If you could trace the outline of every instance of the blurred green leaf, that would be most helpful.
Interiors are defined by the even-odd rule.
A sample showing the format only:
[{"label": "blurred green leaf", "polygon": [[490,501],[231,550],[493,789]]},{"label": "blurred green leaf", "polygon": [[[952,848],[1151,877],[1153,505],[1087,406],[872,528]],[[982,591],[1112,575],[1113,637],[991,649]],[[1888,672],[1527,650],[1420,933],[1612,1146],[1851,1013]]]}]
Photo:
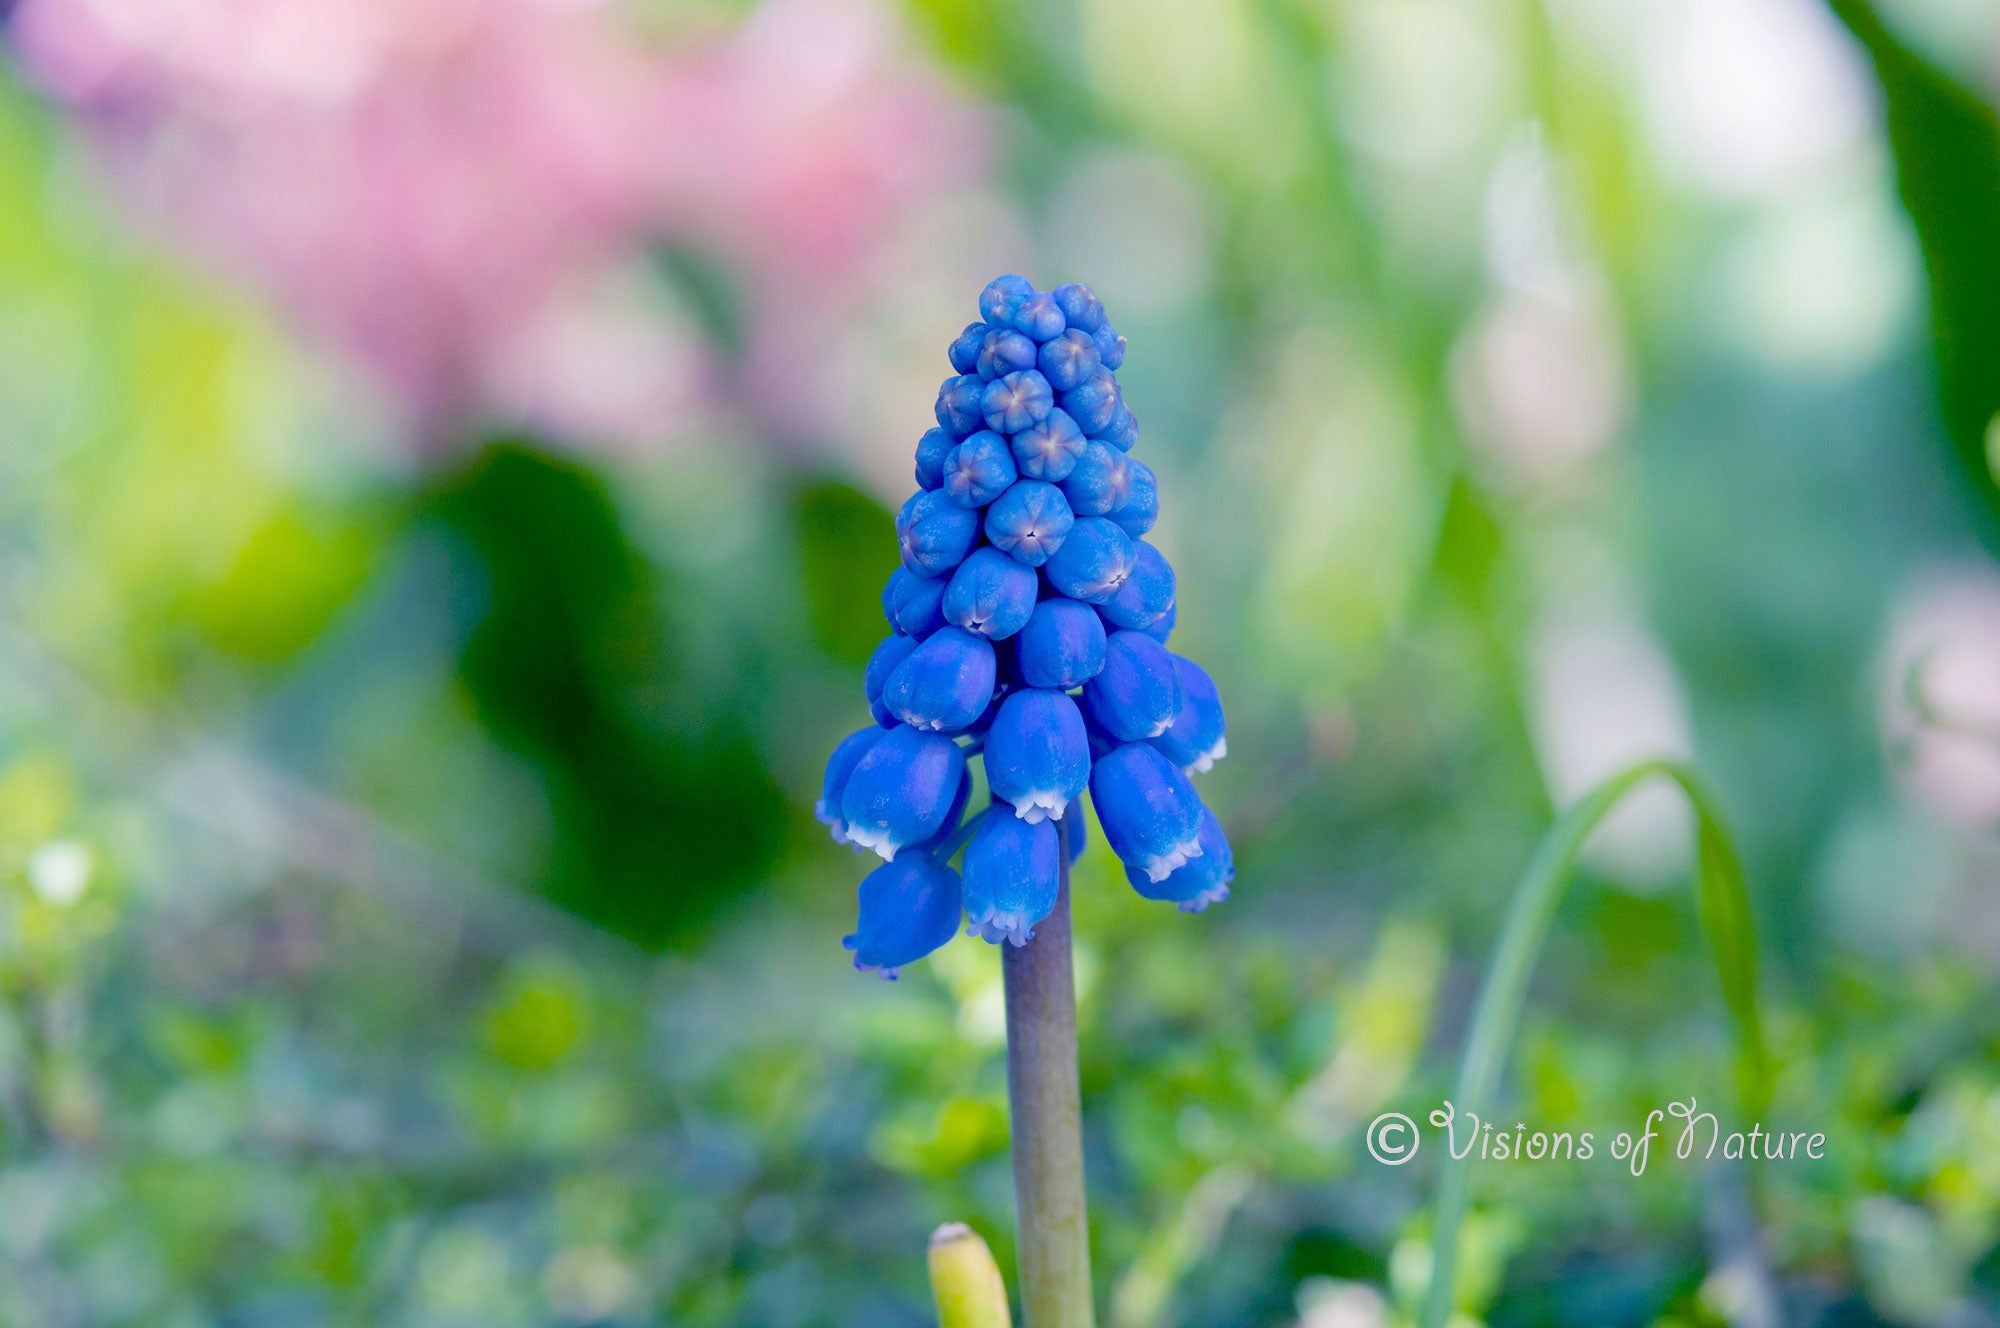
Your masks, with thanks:
[{"label": "blurred green leaf", "polygon": [[661,608],[673,587],[633,548],[603,481],[580,465],[511,439],[488,446],[435,492],[429,510],[468,544],[484,576],[485,605],[465,644],[459,672],[481,718],[498,739],[535,763],[545,780],[559,837],[541,886],[557,903],[645,945],[665,945],[715,902],[759,879],[775,852],[783,823],[780,797],[738,718],[689,694]]},{"label": "blurred green leaf", "polygon": [[1900,196],[1915,226],[1927,267],[1943,409],[1958,470],[1979,512],[1979,527],[1990,548],[2000,554],[2000,460],[1988,440],[2000,421],[2000,241],[2000,122],[1991,106],[1919,55],[1890,29],[1868,0],[1829,0],[1832,9],[1864,45],[1883,91],[1888,137],[1895,158]]},{"label": "blurred green leaf", "polygon": [[873,497],[835,478],[806,482],[795,494],[794,509],[803,585],[814,638],[829,655],[848,664],[864,664],[887,630],[880,607],[879,590],[898,564],[893,517]]}]

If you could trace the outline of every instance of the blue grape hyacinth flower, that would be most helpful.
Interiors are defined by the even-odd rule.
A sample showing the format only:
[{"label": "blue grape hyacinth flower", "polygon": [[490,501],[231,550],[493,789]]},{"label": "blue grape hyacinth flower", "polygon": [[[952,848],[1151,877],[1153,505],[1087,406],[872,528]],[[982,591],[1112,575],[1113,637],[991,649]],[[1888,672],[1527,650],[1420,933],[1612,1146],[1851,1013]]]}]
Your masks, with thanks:
[{"label": "blue grape hyacinth flower", "polygon": [[[862,681],[873,723],[841,740],[828,761],[814,812],[837,840],[886,859],[859,884],[857,928],[844,940],[857,968],[892,977],[960,932],[1024,946],[1061,898],[1064,837],[1073,862],[1087,843],[1084,795],[1138,895],[1195,912],[1229,896],[1234,855],[1221,823],[1189,782],[1227,752],[1220,694],[1208,672],[1164,646],[1179,617],[1177,576],[1164,553],[1146,539],[1161,511],[1157,475],[1131,454],[1140,431],[1116,377],[1127,349],[1091,288],[1075,283],[1044,292],[1011,273],[988,284],[978,300],[980,317],[950,341],[932,427],[916,445],[913,493],[895,521],[901,563],[881,593],[890,634],[870,657]],[[990,804],[968,813],[974,760],[983,761]]]}]

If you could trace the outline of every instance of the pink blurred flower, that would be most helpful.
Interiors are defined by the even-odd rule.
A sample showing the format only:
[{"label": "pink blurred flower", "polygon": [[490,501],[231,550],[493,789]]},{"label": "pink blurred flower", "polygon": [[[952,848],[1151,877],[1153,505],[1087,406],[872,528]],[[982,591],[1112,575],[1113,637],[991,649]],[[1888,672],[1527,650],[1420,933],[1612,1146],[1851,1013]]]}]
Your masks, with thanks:
[{"label": "pink blurred flower", "polygon": [[723,262],[746,299],[752,340],[798,341],[798,321],[838,317],[863,295],[855,278],[904,212],[981,170],[984,142],[979,121],[900,51],[894,26],[864,0],[770,0],[740,24],[662,49],[648,48],[605,7],[553,0],[24,0],[13,27],[28,68],[56,97],[85,114],[144,213],[267,290],[304,328],[355,355],[406,408],[420,436],[437,441],[479,423],[520,421],[587,440],[654,440],[700,410],[722,384],[703,344],[662,283],[629,277],[649,244],[685,244]]},{"label": "pink blurred flower", "polygon": [[2000,576],[1981,566],[1929,574],[1904,590],[1895,606],[1883,682],[1883,714],[1892,746],[1903,756],[1902,773],[1914,793],[1943,819],[1976,830],[2000,829]]}]

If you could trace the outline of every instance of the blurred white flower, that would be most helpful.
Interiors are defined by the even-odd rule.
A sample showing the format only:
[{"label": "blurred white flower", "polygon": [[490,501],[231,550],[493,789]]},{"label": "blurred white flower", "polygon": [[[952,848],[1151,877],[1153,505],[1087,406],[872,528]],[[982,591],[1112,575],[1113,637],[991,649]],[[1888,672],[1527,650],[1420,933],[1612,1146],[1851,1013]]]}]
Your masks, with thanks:
[{"label": "blurred white flower", "polygon": [[1873,84],[1851,39],[1819,0],[1651,0],[1636,36],[1651,133],[1665,164],[1696,188],[1722,199],[1752,199],[1778,196],[1855,144],[1873,123]]},{"label": "blurred white flower", "polygon": [[1387,1303],[1382,1294],[1367,1284],[1315,1276],[1301,1283],[1295,1296],[1300,1315],[1298,1328],[1387,1328],[1389,1319]]},{"label": "blurred white flower", "polygon": [[2000,574],[1982,564],[1921,574],[1900,592],[1893,607],[1881,687],[1884,726],[1896,764],[1907,787],[1929,809],[1948,823],[1984,830],[2000,829]]},{"label": "blurred white flower", "polygon": [[[1684,757],[1691,751],[1691,727],[1683,685],[1665,649],[1622,596],[1597,594],[1551,605],[1536,623],[1529,648],[1528,711],[1534,744],[1553,802],[1565,808],[1604,779],[1639,760],[1657,756]],[[1677,790],[1657,783],[1636,791],[1604,820],[1590,842],[1590,855],[1621,882],[1643,888],[1664,884],[1683,869],[1690,856],[1691,816]]]},{"label": "blurred white flower", "polygon": [[1892,189],[1875,166],[1852,172],[1842,172],[1824,188],[1811,190],[1768,207],[1728,245],[1723,258],[1724,296],[1732,315],[1714,320],[1715,328],[1747,352],[1782,368],[1848,375],[1868,367],[1891,349],[1921,303],[1922,265],[1904,215],[1895,207]]},{"label": "blurred white flower", "polygon": [[1465,436],[1485,462],[1486,478],[1504,488],[1537,490],[1559,486],[1583,462],[1607,449],[1623,428],[1631,410],[1631,374],[1618,322],[1605,285],[1573,250],[1540,126],[1529,126],[1502,152],[1487,181],[1483,209],[1484,249],[1497,288],[1455,346],[1451,368],[1454,406]]},{"label": "blurred white flower", "polygon": [[1455,407],[1466,437],[1489,464],[1490,478],[1511,489],[1539,489],[1553,486],[1611,445],[1625,425],[1631,405],[1630,371],[1613,314],[1598,284],[1578,278],[1560,286],[1503,289],[1477,316],[1455,349],[1452,371]]},{"label": "blurred white flower", "polygon": [[31,854],[27,863],[27,875],[31,887],[40,898],[59,907],[70,907],[80,900],[90,881],[94,864],[91,851],[83,844],[70,839],[45,843]]}]

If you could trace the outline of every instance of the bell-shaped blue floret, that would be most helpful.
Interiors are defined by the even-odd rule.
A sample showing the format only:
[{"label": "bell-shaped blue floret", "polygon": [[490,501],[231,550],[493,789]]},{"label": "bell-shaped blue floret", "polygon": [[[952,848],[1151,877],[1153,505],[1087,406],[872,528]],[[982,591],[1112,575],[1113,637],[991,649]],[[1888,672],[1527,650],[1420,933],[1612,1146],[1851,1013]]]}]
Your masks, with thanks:
[{"label": "bell-shaped blue floret", "polygon": [[989,324],[996,326],[1011,326],[1021,308],[1035,293],[1033,285],[1025,278],[1016,274],[1007,274],[996,278],[983,289],[979,299],[979,310],[983,319]]},{"label": "bell-shaped blue floret", "polygon": [[1099,351],[1101,361],[1105,369],[1115,371],[1121,368],[1124,362],[1127,348],[1126,338],[1118,334],[1107,319],[1092,334]]},{"label": "bell-shaped blue floret", "polygon": [[989,380],[1000,378],[1008,374],[1035,367],[1038,359],[1037,345],[1021,332],[1010,328],[987,328],[975,366],[976,371],[983,378]]},{"label": "bell-shaped blue floret", "polygon": [[1227,899],[1234,876],[1233,852],[1217,818],[1204,805],[1198,837],[1201,854],[1157,881],[1130,867],[1126,868],[1128,881],[1139,894],[1145,898],[1175,903],[1184,912],[1200,912],[1212,904]]},{"label": "bell-shaped blue floret", "polygon": [[1064,690],[1084,684],[1103,670],[1108,639],[1102,623],[1092,607],[1071,599],[1056,597],[1041,601],[1016,639],[1017,660],[1022,680],[1032,687]]},{"label": "bell-shaped blue floret", "polygon": [[846,823],[841,813],[842,794],[852,772],[861,759],[886,733],[880,726],[860,729],[841,741],[831,755],[825,768],[821,794],[815,805],[815,817],[830,829],[832,836],[837,843],[847,843]]},{"label": "bell-shaped blue floret", "polygon": [[1012,805],[1016,816],[1031,821],[1064,817],[1065,809],[1087,786],[1092,761],[1083,718],[1072,699],[1061,691],[1030,688],[1011,693],[999,707],[986,738],[984,757],[987,779],[992,795]]},{"label": "bell-shaped blue floret", "polygon": [[968,933],[995,943],[1006,940],[1019,947],[1033,936],[1033,928],[1053,910],[1060,889],[1058,840],[1054,824],[1047,821],[1032,823],[998,810],[985,816],[966,847],[963,862],[964,902]]},{"label": "bell-shaped blue floret", "polygon": [[1087,284],[1073,283],[1058,287],[1052,293],[1069,326],[1087,333],[1094,333],[1104,322],[1102,303]]},{"label": "bell-shaped blue floret", "polygon": [[988,383],[975,372],[946,379],[941,385],[934,407],[934,415],[939,425],[956,438],[966,437],[984,427],[983,396]]},{"label": "bell-shaped blue floret", "polygon": [[958,337],[953,340],[948,348],[948,358],[955,373],[963,375],[977,372],[979,357],[987,336],[991,330],[984,320],[968,324]]},{"label": "bell-shaped blue floret", "polygon": [[1131,574],[1111,597],[1100,604],[1100,612],[1109,626],[1115,629],[1145,630],[1174,606],[1176,592],[1176,577],[1171,565],[1155,547],[1142,540],[1133,541],[1133,568]]},{"label": "bell-shaped blue floret", "polygon": [[1066,540],[1044,566],[1043,573],[1050,585],[1067,597],[1100,605],[1113,597],[1134,571],[1134,551],[1130,538],[1111,520],[1101,517],[1076,518]]},{"label": "bell-shaped blue floret", "polygon": [[1039,348],[1036,366],[1056,391],[1067,391],[1077,386],[1096,372],[1099,366],[1098,353],[1089,333],[1070,328]]},{"label": "bell-shaped blue floret", "polygon": [[1069,414],[1086,434],[1094,436],[1111,422],[1121,398],[1117,381],[1107,368],[1101,368],[1071,389],[1060,394],[1056,403]]},{"label": "bell-shaped blue floret", "polygon": [[1087,714],[1110,735],[1122,742],[1140,742],[1167,732],[1184,700],[1171,656],[1162,644],[1139,632],[1121,631],[1108,634],[1104,668],[1083,687],[1083,703]]},{"label": "bell-shaped blue floret", "polygon": [[982,398],[982,408],[985,427],[1010,435],[1028,428],[1045,418],[1054,405],[1054,393],[1047,381],[1036,369],[1026,369],[1010,373],[985,385]]},{"label": "bell-shaped blue floret", "polygon": [[1120,404],[1114,412],[1112,421],[1096,436],[1122,451],[1129,452],[1136,443],[1139,435],[1138,420],[1121,398]]},{"label": "bell-shaped blue floret", "polygon": [[882,641],[871,655],[864,672],[864,687],[871,711],[879,725],[884,728],[893,728],[900,720],[885,706],[882,695],[887,679],[920,644],[918,637],[895,634]]},{"label": "bell-shaped blue floret", "polygon": [[1066,326],[1066,317],[1050,293],[1037,293],[1022,303],[1013,320],[1014,326],[1036,342],[1046,342],[1062,333]]},{"label": "bell-shaped blue floret", "polygon": [[1159,502],[1156,478],[1151,469],[1142,462],[1130,460],[1131,469],[1129,490],[1125,501],[1109,515],[1132,538],[1137,539],[1149,532],[1157,521]]},{"label": "bell-shaped blue floret", "polygon": [[1126,866],[1145,875],[1152,882],[1164,881],[1168,875],[1203,852],[1198,839],[1202,806],[1187,777],[1150,746],[1136,742],[1119,747],[1096,760],[1089,783],[1092,802],[1109,845]]},{"label": "bell-shaped blue floret", "polygon": [[1183,703],[1172,724],[1166,732],[1149,740],[1152,745],[1186,773],[1206,772],[1227,755],[1226,724],[1218,691],[1211,677],[1198,664],[1177,655],[1172,657],[1174,669],[1183,693]]},{"label": "bell-shaped blue floret", "polygon": [[935,427],[926,431],[919,441],[915,455],[915,480],[921,490],[936,490],[942,482],[944,460],[956,442],[944,429]]},{"label": "bell-shaped blue floret", "polygon": [[916,962],[944,945],[956,934],[961,915],[961,881],[957,873],[922,853],[913,853],[879,867],[862,880],[858,891],[859,917],[855,932],[843,938],[843,945],[855,954],[854,966],[861,971],[879,971],[883,977],[894,981],[901,966]]},{"label": "bell-shaped blue floret", "polygon": [[1177,600],[1161,617],[1145,628],[1141,629],[1144,633],[1163,644],[1166,644],[1177,622]]},{"label": "bell-shaped blue floret", "polygon": [[1036,606],[1039,584],[1035,571],[995,547],[976,549],[953,574],[947,586],[943,602],[944,617],[955,626],[991,640],[1001,640],[1016,634],[1028,621]]},{"label": "bell-shaped blue floret", "polygon": [[984,524],[986,538],[995,546],[1030,567],[1039,567],[1060,547],[1075,520],[1059,488],[1047,482],[1025,479],[1017,481],[987,509]]},{"label": "bell-shaped blue floret", "polygon": [[990,430],[981,430],[957,444],[948,455],[943,466],[941,489],[954,502],[964,507],[983,507],[1004,492],[1017,478],[1016,465],[1008,441]]},{"label": "bell-shaped blue floret", "polygon": [[956,504],[939,489],[915,493],[899,512],[895,525],[903,566],[922,577],[941,577],[959,564],[977,543],[981,522],[979,512]]},{"label": "bell-shaped blue floret", "polygon": [[1126,501],[1131,489],[1131,463],[1122,451],[1102,440],[1088,440],[1074,467],[1061,486],[1073,513],[1078,516],[1103,516],[1114,511]]},{"label": "bell-shaped blue floret", "polygon": [[955,627],[943,627],[925,640],[889,673],[882,690],[882,702],[891,714],[917,730],[955,733],[978,720],[990,701],[996,679],[996,660],[989,641]]},{"label": "bell-shaped blue floret", "polygon": [[847,839],[893,861],[899,849],[931,839],[945,824],[964,773],[963,751],[950,738],[905,726],[890,730],[863,754],[850,773],[841,793],[840,810]]},{"label": "bell-shaped blue floret", "polygon": [[913,854],[919,851],[935,854],[959,827],[965,810],[970,800],[973,784],[972,773],[969,766],[963,766],[959,786],[939,830],[927,840],[906,847],[905,852]]},{"label": "bell-shaped blue floret", "polygon": [[944,579],[920,576],[900,566],[890,576],[883,595],[884,614],[898,633],[922,638],[943,625],[942,599],[947,583]]},{"label": "bell-shaped blue floret", "polygon": [[1081,430],[1066,412],[1054,408],[1038,423],[1013,435],[1010,442],[1017,469],[1024,477],[1060,482],[1071,473],[1085,449],[1088,441]]}]

